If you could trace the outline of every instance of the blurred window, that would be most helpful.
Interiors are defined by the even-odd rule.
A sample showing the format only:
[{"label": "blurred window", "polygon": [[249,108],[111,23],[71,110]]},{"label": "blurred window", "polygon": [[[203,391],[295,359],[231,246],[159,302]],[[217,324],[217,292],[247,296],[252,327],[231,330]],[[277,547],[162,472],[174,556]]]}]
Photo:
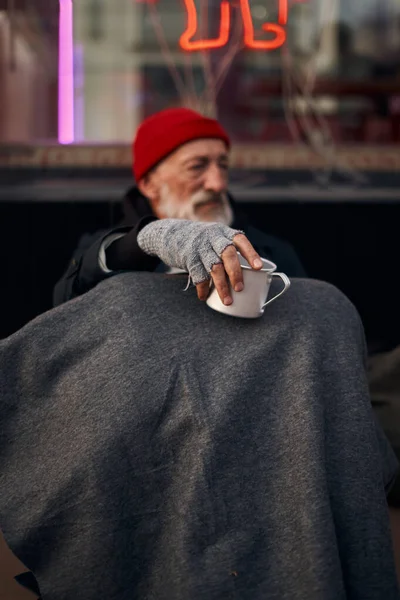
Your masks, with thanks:
[{"label": "blurred window", "polygon": [[[0,143],[130,143],[142,118],[162,108],[184,104],[218,116],[236,141],[257,144],[329,137],[341,143],[392,143],[400,141],[400,0],[293,0],[289,4],[287,23],[283,19],[284,0],[112,0],[59,0],[0,0],[0,81],[2,92],[0,111]],[[210,50],[188,52],[182,49],[181,37],[186,29],[189,16],[197,27],[190,40],[217,40],[224,27],[229,34],[221,47]],[[246,48],[249,26],[254,30],[254,45],[280,38],[278,49]],[[221,23],[221,4],[225,5],[225,21]]]}]

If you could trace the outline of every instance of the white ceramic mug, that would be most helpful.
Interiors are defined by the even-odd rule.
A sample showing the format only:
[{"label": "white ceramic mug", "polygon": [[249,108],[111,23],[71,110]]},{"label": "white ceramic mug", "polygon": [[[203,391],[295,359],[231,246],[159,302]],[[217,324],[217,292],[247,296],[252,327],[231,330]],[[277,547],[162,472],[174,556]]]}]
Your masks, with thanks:
[{"label": "white ceramic mug", "polygon": [[[259,270],[253,269],[242,255],[238,251],[238,257],[242,268],[244,288],[241,292],[236,292],[230,287],[230,292],[233,300],[232,304],[227,306],[223,304],[214,285],[206,302],[209,307],[215,310],[232,316],[244,318],[257,318],[263,315],[265,307],[287,291],[290,286],[290,279],[283,273],[275,272],[277,266],[269,260],[262,258],[263,268]],[[267,301],[270,285],[274,277],[280,278],[284,284],[284,288],[272,298]]]}]

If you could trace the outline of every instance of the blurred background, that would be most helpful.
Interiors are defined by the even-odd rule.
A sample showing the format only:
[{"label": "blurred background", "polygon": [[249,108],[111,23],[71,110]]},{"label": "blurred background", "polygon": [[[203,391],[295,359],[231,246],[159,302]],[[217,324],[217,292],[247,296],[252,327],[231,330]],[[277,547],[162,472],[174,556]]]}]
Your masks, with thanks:
[{"label": "blurred background", "polygon": [[[258,228],[286,239],[294,245],[311,277],[330,281],[344,291],[356,305],[362,317],[370,349],[388,350],[400,344],[399,295],[397,288],[400,203],[400,0],[161,0],[0,0],[0,246],[2,267],[0,337],[6,337],[51,306],[52,287],[63,272],[81,234],[118,223],[122,194],[132,184],[131,143],[140,120],[163,108],[185,104],[219,118],[233,138],[231,192]],[[266,24],[280,25],[274,31],[265,31]],[[185,35],[188,26],[194,26],[193,36]]]},{"label": "blurred background", "polygon": [[[0,339],[10,335],[52,306],[52,292],[82,235],[119,224],[122,194],[133,184],[131,144],[140,120],[163,108],[185,105],[219,118],[233,139],[231,192],[257,228],[290,241],[311,277],[334,283],[352,300],[362,317],[369,350],[369,378],[372,402],[400,459],[400,292],[398,287],[400,224],[400,0],[0,0]],[[398,572],[400,581],[400,511],[391,513]],[[0,549],[8,576],[21,572],[13,557],[7,558],[1,536]],[[388,502],[400,508],[400,480]],[[17,595],[17,584],[10,579],[14,599]]]}]

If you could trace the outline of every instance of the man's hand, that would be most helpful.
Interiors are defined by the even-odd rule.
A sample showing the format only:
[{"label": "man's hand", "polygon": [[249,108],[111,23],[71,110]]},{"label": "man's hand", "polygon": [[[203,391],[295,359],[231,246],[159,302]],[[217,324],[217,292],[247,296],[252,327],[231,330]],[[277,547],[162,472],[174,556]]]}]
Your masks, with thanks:
[{"label": "man's hand", "polygon": [[[221,301],[226,305],[232,304],[232,298],[230,292],[229,283],[236,292],[242,291],[244,287],[242,271],[237,253],[237,249],[241,254],[254,269],[258,270],[262,268],[262,263],[259,256],[244,234],[239,233],[234,236],[232,241],[234,245],[228,245],[221,255],[222,263],[214,264],[211,270],[211,277],[220,297]],[[207,299],[210,289],[210,281],[209,279],[196,285],[198,298],[203,301]]]},{"label": "man's hand", "polygon": [[138,243],[142,250],[148,254],[158,256],[166,265],[183,269],[189,273],[197,289],[197,293],[200,300],[206,300],[209,293],[211,276],[222,301],[227,305],[232,303],[229,285],[236,291],[243,289],[243,282],[242,271],[237,253],[238,250],[254,269],[262,269],[262,263],[259,256],[243,233],[219,223],[211,223],[197,222],[179,219],[162,219],[148,224],[139,232]]}]

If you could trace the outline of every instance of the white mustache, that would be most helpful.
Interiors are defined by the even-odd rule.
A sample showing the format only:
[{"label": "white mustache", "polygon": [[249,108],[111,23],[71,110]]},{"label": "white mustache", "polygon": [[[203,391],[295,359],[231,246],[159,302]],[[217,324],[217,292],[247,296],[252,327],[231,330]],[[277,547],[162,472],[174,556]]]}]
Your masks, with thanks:
[{"label": "white mustache", "polygon": [[223,204],[223,200],[222,197],[218,197],[212,196],[214,197],[204,198],[203,198],[193,203],[193,207],[197,208],[198,207],[207,204],[211,202],[215,202],[221,205]]}]

